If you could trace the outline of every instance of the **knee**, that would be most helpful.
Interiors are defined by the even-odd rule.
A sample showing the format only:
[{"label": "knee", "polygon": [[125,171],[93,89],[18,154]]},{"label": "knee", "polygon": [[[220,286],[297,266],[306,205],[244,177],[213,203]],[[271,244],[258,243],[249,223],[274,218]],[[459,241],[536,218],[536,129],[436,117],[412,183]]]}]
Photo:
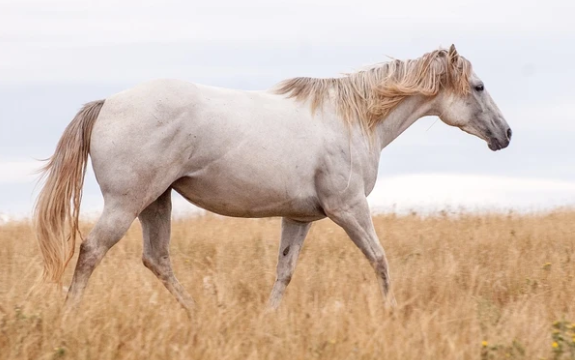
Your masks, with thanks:
[{"label": "knee", "polygon": [[155,260],[151,258],[144,255],[143,255],[142,259],[143,265],[151,271],[154,275],[158,277],[162,276],[163,273],[161,269],[155,261]]},{"label": "knee", "polygon": [[143,265],[154,273],[158,275],[164,274],[170,267],[167,263],[170,261],[168,256],[153,257],[145,253],[143,253],[142,259]]},{"label": "knee", "polygon": [[154,266],[152,260],[145,255],[143,254],[142,258],[142,262],[144,266],[150,270],[154,270],[152,269],[156,266]]}]

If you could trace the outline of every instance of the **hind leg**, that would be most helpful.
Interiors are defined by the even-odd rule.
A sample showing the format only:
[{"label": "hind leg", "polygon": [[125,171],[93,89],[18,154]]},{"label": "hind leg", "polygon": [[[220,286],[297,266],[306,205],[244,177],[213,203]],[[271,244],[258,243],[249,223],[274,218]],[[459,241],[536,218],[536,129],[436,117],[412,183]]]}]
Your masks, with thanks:
[{"label": "hind leg", "polygon": [[126,232],[135,218],[135,212],[130,211],[127,207],[117,202],[109,202],[104,208],[102,215],[84,242],[80,245],[80,251],[71,285],[66,300],[66,308],[71,309],[76,308],[81,299],[90,277],[93,271],[103,258],[109,249],[117,243]]},{"label": "hind leg", "polygon": [[194,302],[192,298],[184,289],[175,276],[172,269],[169,252],[169,247],[171,227],[171,187],[167,191],[140,213],[138,217],[142,225],[144,242],[143,243],[143,263],[147,268],[151,270],[170,292],[187,311],[190,316],[194,308]]}]

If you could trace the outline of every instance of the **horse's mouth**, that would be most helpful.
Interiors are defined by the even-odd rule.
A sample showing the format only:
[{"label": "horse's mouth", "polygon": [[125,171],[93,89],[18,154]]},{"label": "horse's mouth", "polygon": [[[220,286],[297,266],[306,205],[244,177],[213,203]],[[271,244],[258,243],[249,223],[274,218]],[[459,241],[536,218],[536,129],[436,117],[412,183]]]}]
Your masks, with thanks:
[{"label": "horse's mouth", "polygon": [[509,145],[509,141],[508,140],[504,143],[502,143],[498,140],[495,138],[490,138],[487,142],[489,149],[491,149],[493,151],[497,151],[505,148]]}]

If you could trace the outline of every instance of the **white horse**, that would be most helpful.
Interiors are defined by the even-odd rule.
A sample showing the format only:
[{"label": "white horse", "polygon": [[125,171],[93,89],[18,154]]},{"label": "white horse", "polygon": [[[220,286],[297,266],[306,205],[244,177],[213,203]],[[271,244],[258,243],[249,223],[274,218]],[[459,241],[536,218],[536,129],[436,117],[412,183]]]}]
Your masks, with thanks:
[{"label": "white horse", "polygon": [[448,125],[455,126],[486,141],[491,151],[507,147],[511,138],[511,130],[481,81],[472,71],[470,63],[452,48],[436,50],[414,60],[396,60],[333,79],[297,78],[284,81],[276,89],[265,91],[241,91],[198,85],[176,80],[159,80],[146,83],[107,98],[86,104],[67,127],[45,169],[47,180],[39,196],[35,211],[35,224],[44,262],[44,276],[58,283],[74,252],[81,196],[88,155],[92,158],[93,169],[104,198],[103,214],[83,243],[67,298],[67,307],[78,304],[92,272],[110,248],[121,239],[135,218],[141,221],[144,239],[143,262],[190,313],[195,303],[173,275],[169,253],[171,222],[171,193],[173,189],[197,206],[222,215],[238,217],[283,217],[276,278],[269,301],[270,308],[277,308],[294,271],[303,242],[312,222],[327,217],[342,227],[367,258],[375,271],[387,303],[394,304],[386,255],[375,232],[366,198],[375,185],[381,151],[421,116],[435,115]]}]

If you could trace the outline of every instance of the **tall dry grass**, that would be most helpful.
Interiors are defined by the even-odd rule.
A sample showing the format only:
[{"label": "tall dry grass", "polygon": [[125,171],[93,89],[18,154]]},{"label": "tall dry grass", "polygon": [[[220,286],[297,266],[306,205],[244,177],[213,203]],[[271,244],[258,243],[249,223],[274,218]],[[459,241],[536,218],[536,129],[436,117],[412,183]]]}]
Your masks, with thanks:
[{"label": "tall dry grass", "polygon": [[[92,277],[82,306],[76,314],[62,321],[63,292],[52,285],[37,285],[41,269],[40,257],[29,226],[20,222],[0,226],[0,359],[487,359],[548,359],[570,357],[572,326],[562,322],[552,327],[555,321],[575,321],[575,211],[560,210],[540,215],[461,215],[455,218],[441,214],[426,218],[414,216],[380,216],[375,218],[376,227],[389,259],[398,306],[391,314],[383,308],[378,286],[369,264],[341,230],[329,221],[321,221],[314,225],[306,241],[297,269],[280,310],[272,315],[262,312],[274,280],[279,230],[279,219],[250,220],[207,217],[175,222],[171,250],[176,274],[197,302],[197,312],[192,325],[185,313],[157,279],[141,263],[141,238],[139,226],[136,222],[125,238],[112,249]],[[72,265],[64,276],[67,283],[71,278]]]}]

